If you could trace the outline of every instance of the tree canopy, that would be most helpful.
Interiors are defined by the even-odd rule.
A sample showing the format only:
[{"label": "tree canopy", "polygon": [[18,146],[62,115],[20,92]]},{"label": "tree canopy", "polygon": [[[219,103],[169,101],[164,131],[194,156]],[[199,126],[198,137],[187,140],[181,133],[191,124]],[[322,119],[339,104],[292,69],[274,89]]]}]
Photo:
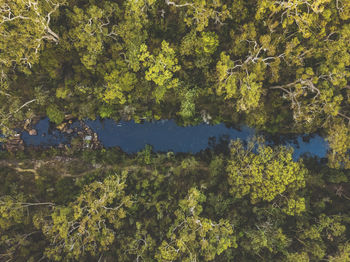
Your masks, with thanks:
[{"label": "tree canopy", "polygon": [[138,120],[142,118],[150,119],[173,118],[184,125],[201,123],[204,115],[210,117],[210,123],[247,124],[261,130],[273,133],[301,132],[308,133],[319,131],[328,136],[332,150],[330,160],[334,165],[347,166],[348,152],[349,147],[345,140],[334,142],[333,135],[341,129],[349,130],[349,69],[350,61],[349,48],[350,34],[348,1],[337,0],[269,1],[194,1],[176,0],[118,1],[22,1],[0,2],[0,28],[3,35],[0,41],[1,90],[0,95],[2,132],[8,134],[24,120],[39,115],[48,114],[54,122],[59,123],[65,113],[80,118],[110,117],[118,120],[122,118]]},{"label": "tree canopy", "polygon": [[[350,253],[349,231],[350,169],[350,0],[344,0],[127,0],[0,0],[0,142],[19,141],[18,132],[31,126],[42,117],[48,116],[53,126],[62,127],[72,119],[104,119],[146,121],[173,119],[180,125],[214,124],[223,123],[229,126],[249,126],[267,138],[265,142],[220,141],[198,154],[154,153],[151,146],[133,155],[128,155],[116,149],[84,149],[79,134],[70,145],[47,149],[26,147],[15,152],[0,150],[0,261],[305,261],[349,261]],[[294,160],[292,149],[284,145],[274,146],[269,141],[300,134],[316,134],[326,138],[329,146],[326,159],[306,155]]]}]

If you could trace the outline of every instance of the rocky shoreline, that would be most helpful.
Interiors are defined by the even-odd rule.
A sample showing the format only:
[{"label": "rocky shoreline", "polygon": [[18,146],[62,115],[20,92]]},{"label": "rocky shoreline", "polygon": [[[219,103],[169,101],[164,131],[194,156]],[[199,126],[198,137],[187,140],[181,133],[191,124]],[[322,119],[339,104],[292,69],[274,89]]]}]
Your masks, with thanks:
[{"label": "rocky shoreline", "polygon": [[[98,138],[98,136],[84,121],[80,120],[68,115],[62,123],[56,126],[51,126],[52,123],[50,123],[49,132],[54,130],[58,131],[63,134],[65,138],[68,138],[69,143],[62,143],[57,146],[58,148],[62,148],[66,147],[70,145],[73,139],[75,139],[75,146],[81,148],[95,149],[99,149],[103,147],[101,143]],[[38,136],[38,131],[34,126],[42,119],[38,117],[34,119],[27,119],[24,123],[22,130],[8,137],[2,145],[2,149],[10,152],[17,151],[23,151],[26,146],[22,138],[22,133],[27,131],[30,136]],[[47,147],[45,146],[33,146],[36,147]],[[56,147],[54,146],[47,146],[50,147]],[[43,136],[47,134],[42,134]]]}]

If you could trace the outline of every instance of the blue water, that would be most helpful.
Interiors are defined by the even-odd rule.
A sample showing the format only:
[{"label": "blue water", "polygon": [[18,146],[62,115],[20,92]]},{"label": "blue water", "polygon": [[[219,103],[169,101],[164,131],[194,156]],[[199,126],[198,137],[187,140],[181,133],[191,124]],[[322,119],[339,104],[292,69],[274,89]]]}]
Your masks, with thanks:
[{"label": "blue water", "polygon": [[227,135],[231,138],[237,138],[246,139],[254,134],[254,129],[245,128],[240,131],[235,129],[228,129],[222,124],[211,126],[213,125],[202,124],[195,126],[191,126],[183,127],[176,125],[175,121],[171,120],[164,120],[153,122],[146,122],[142,124],[137,124],[133,121],[116,123],[112,120],[108,119],[103,121],[85,121],[98,135],[99,139],[105,147],[110,147],[117,146],[121,147],[124,151],[129,153],[136,152],[143,149],[147,143],[151,145],[155,151],[191,152],[195,153],[208,147],[208,141],[209,137],[214,137],[218,138],[223,135]]},{"label": "blue water", "polygon": [[[138,124],[133,121],[127,121],[116,122],[110,119],[106,119],[102,121],[98,120],[86,120],[85,122],[92,130],[98,134],[98,138],[105,148],[117,146],[127,153],[133,153],[142,150],[146,144],[152,145],[154,151],[158,151],[167,152],[167,151],[196,153],[208,147],[209,138],[214,138],[218,141],[222,136],[226,136],[231,139],[236,139],[247,140],[257,134],[252,128],[244,127],[240,130],[232,128],[228,128],[223,124],[214,125],[202,124],[195,126],[180,127],[172,120],[162,120],[154,122],[146,122],[142,124]],[[29,136],[28,132],[23,132],[22,137],[26,145],[57,145],[61,143],[69,143],[69,140],[57,130],[50,133],[49,125],[49,121],[46,117],[35,126],[38,132],[38,136]],[[302,136],[297,137],[296,142],[291,141],[284,143],[294,148],[294,158],[298,158],[303,154],[308,153],[320,157],[325,157],[328,149],[328,144],[322,137],[315,135],[307,142],[303,141]],[[76,122],[71,125],[77,127]],[[45,132],[46,136],[42,136]]]},{"label": "blue water", "polygon": [[314,155],[320,157],[326,157],[327,151],[329,148],[328,144],[325,139],[318,135],[316,135],[307,142],[302,141],[302,137],[298,137],[297,142],[297,144],[291,142],[287,143],[286,144],[293,147],[294,149],[294,155],[293,153],[294,158],[298,158],[302,155],[305,154],[309,154]]},{"label": "blue water", "polygon": [[26,131],[22,132],[21,136],[23,140],[26,145],[43,146],[56,146],[62,143],[64,144],[69,142],[69,140],[58,130],[52,129],[52,130],[48,127],[50,127],[50,123],[48,118],[47,118],[40,120],[35,126],[36,131],[37,129],[37,135],[35,136],[30,136],[28,132]]}]

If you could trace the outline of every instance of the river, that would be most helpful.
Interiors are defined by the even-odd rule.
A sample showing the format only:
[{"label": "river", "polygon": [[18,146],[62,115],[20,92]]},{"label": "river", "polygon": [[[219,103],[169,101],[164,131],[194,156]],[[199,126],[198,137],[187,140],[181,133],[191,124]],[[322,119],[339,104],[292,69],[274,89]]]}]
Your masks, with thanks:
[{"label": "river", "polygon": [[[185,127],[179,126],[172,120],[163,120],[152,122],[145,122],[141,124],[130,121],[126,121],[116,122],[110,119],[101,120],[85,120],[84,123],[97,133],[99,140],[105,148],[118,146],[127,153],[134,153],[143,149],[146,144],[152,145],[154,151],[168,152],[166,151],[196,153],[204,149],[208,148],[210,141],[217,140],[223,137],[231,139],[236,139],[247,140],[257,134],[254,129],[244,126],[240,129],[228,128],[223,124],[212,125],[206,124]],[[31,146],[56,146],[60,144],[69,144],[70,137],[54,128],[50,128],[49,119],[45,117],[34,126],[38,133],[36,136],[30,136],[26,130],[21,135],[25,144]],[[294,147],[294,159],[299,158],[302,154],[307,153],[320,157],[325,157],[328,149],[328,144],[321,136],[317,135],[308,136],[306,135],[293,136],[293,139],[284,138],[282,144],[288,145]],[[77,129],[81,128],[76,121],[70,127]]]}]

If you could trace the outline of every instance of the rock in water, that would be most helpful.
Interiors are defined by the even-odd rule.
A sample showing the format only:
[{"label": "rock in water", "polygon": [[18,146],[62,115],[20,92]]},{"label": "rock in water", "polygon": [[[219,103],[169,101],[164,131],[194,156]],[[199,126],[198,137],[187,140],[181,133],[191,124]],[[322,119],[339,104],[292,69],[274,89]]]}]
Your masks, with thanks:
[{"label": "rock in water", "polygon": [[88,135],[86,136],[85,136],[84,140],[87,141],[91,141],[92,140],[92,136]]},{"label": "rock in water", "polygon": [[37,134],[37,130],[33,129],[29,130],[29,135],[32,136],[36,136]]}]

